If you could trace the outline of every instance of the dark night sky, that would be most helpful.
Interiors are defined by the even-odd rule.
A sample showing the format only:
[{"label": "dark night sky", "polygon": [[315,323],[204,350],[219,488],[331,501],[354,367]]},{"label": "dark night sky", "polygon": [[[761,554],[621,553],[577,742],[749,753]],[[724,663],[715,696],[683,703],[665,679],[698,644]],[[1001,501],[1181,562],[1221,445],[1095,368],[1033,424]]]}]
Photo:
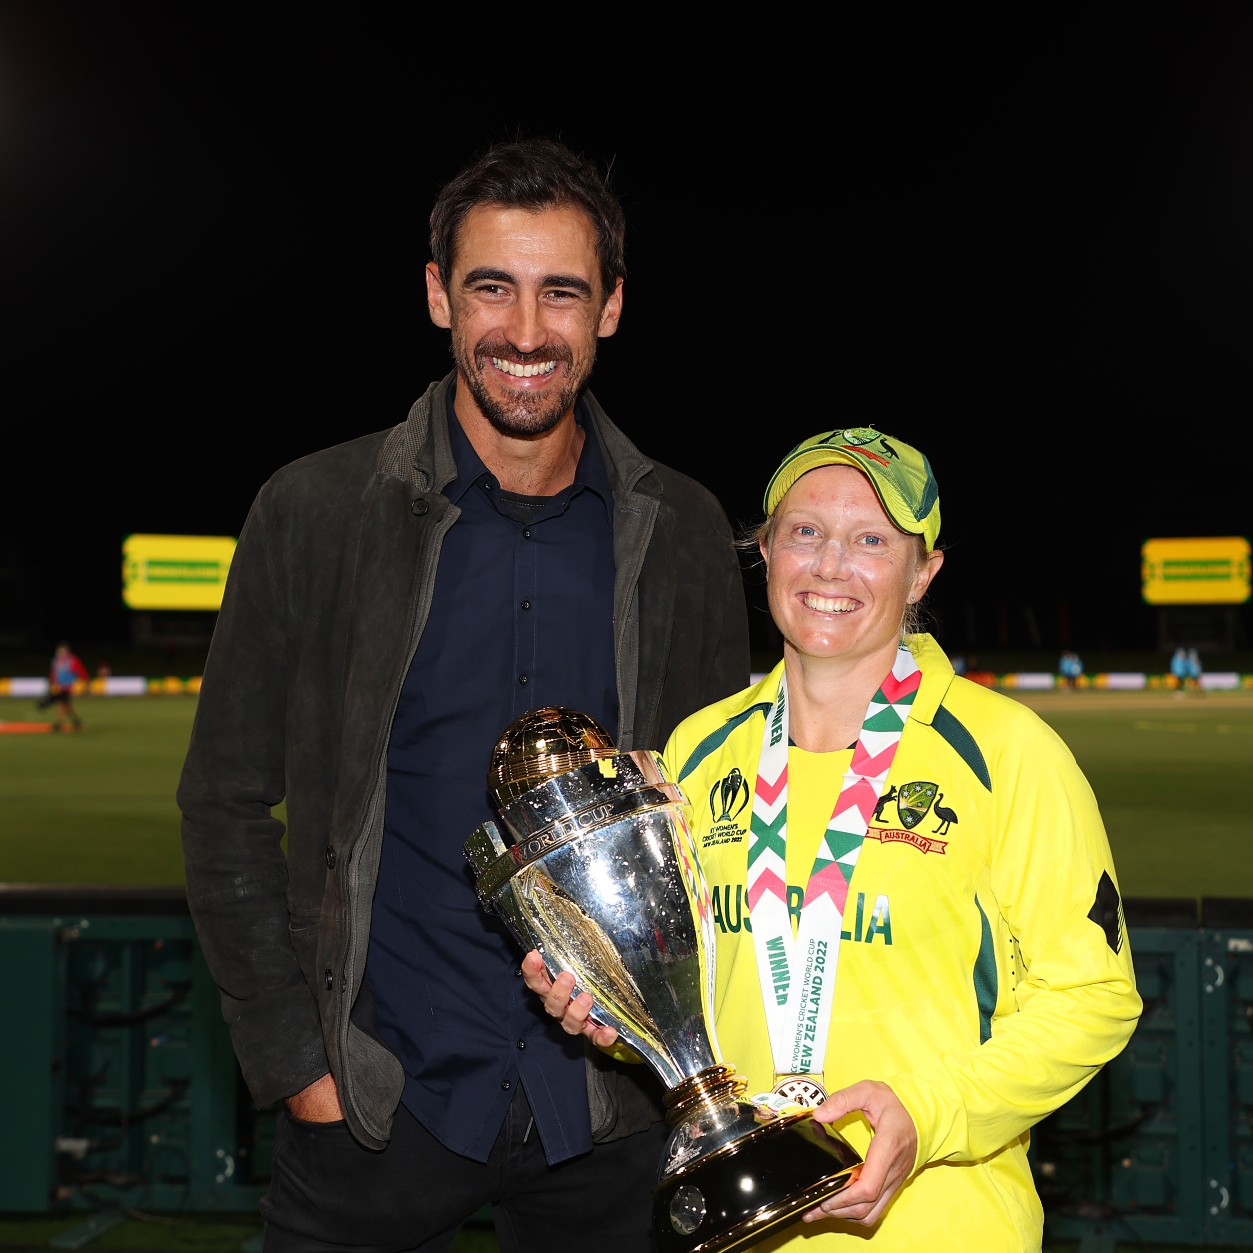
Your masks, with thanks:
[{"label": "dark night sky", "polygon": [[131,617],[120,601],[120,542],[129,531],[237,534],[256,487],[279,465],[316,448],[394,424],[449,362],[446,334],[427,322],[422,278],[427,216],[436,187],[483,144],[521,131],[550,131],[612,164],[628,213],[628,278],[622,330],[602,344],[592,390],[645,450],[707,481],[737,524],[755,521],[765,478],[796,440],[835,425],[872,424],[924,448],[940,482],[948,562],[933,592],[939,638],[954,652],[1075,642],[1081,650],[1156,647],[1157,612],[1139,600],[1139,544],[1153,536],[1250,534],[1250,282],[1253,272],[1253,29],[1246,6],[1062,6],[992,28],[966,17],[911,26],[899,13],[876,31],[785,29],[693,55],[598,48],[597,63],[530,30],[419,41],[347,9],[285,28],[245,7],[47,2],[0,15],[0,258],[5,484],[0,551],[0,647],[128,638]]}]

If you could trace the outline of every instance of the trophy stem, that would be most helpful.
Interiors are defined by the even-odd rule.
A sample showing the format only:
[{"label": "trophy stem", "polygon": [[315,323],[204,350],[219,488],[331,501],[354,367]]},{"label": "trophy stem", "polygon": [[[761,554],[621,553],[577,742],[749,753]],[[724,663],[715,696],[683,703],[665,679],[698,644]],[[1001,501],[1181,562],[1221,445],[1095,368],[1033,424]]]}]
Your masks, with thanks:
[{"label": "trophy stem", "polygon": [[686,1120],[698,1109],[709,1108],[737,1098],[747,1089],[747,1081],[739,1077],[733,1065],[723,1063],[710,1066],[686,1078],[665,1093],[664,1104],[668,1124],[673,1127]]},{"label": "trophy stem", "polygon": [[806,1211],[847,1186],[856,1177],[863,1159],[835,1132],[813,1121],[813,1110],[795,1105],[780,1110],[741,1098],[748,1085],[728,1063],[716,1063],[681,1081],[665,1094],[666,1117],[671,1130],[654,1194],[654,1233],[659,1253],[739,1253],[800,1218]]}]

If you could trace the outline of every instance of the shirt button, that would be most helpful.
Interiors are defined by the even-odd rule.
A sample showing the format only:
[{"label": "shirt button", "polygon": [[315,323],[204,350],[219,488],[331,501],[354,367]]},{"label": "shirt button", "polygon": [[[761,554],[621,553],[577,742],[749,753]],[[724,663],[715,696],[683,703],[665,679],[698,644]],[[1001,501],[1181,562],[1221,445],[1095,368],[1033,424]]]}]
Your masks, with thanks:
[{"label": "shirt button", "polygon": [[517,1047],[519,1051],[524,1051],[526,1048],[526,1041],[520,1038],[517,1042]]},{"label": "shirt button", "polygon": [[507,1091],[511,1089],[511,1082],[508,1080],[503,1080],[500,1086],[503,1090]]},{"label": "shirt button", "polygon": [[525,527],[522,532],[523,537],[528,539],[531,538],[531,531],[530,527]]},{"label": "shirt button", "polygon": [[515,969],[514,974],[518,978],[522,977],[522,971],[520,967]]},{"label": "shirt button", "polygon": [[518,680],[519,684],[525,686],[529,682],[529,678],[526,674],[522,674],[518,676]]},{"label": "shirt button", "polygon": [[523,600],[520,607],[524,610],[529,610],[531,607],[531,602],[528,600]]}]

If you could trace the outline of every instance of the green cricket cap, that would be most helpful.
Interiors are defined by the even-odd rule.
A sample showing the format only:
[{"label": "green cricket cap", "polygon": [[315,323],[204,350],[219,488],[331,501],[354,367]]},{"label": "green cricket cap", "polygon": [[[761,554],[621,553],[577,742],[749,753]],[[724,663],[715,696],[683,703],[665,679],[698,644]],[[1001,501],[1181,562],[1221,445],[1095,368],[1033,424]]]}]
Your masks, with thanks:
[{"label": "green cricket cap", "polygon": [[793,447],[770,479],[763,500],[766,517],[771,515],[788,490],[807,472],[826,465],[848,464],[858,469],[869,479],[889,517],[903,532],[922,535],[928,551],[934,547],[941,527],[938,486],[926,456],[907,443],[867,426],[828,431],[812,437]]}]

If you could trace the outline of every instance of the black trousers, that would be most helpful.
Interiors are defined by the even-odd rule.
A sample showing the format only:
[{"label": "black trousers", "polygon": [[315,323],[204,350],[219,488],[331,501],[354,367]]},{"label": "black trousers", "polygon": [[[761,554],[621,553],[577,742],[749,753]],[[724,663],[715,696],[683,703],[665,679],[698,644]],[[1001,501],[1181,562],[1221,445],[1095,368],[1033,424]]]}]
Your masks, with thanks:
[{"label": "black trousers", "polygon": [[397,1111],[390,1143],[382,1152],[365,1149],[354,1140],[343,1123],[317,1124],[298,1121],[281,1109],[276,1122],[271,1185],[260,1206],[265,1222],[263,1253],[446,1253],[462,1226],[485,1205],[491,1205],[501,1253],[549,1253],[568,1236],[617,1253],[653,1253],[651,1189],[657,1180],[668,1127],[662,1122],[645,1132],[596,1146],[589,1154],[549,1168],[521,1086],[486,1164],[467,1159],[443,1147],[402,1105]]}]

